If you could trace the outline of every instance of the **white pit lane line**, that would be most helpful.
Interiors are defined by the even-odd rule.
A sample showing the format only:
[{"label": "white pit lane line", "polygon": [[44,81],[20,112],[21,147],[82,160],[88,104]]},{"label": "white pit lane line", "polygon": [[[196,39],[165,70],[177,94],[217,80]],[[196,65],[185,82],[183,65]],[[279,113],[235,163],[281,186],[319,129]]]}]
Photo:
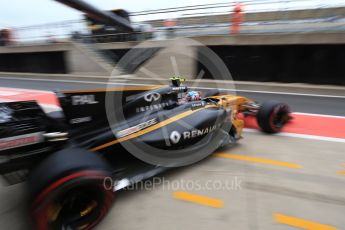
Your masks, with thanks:
[{"label": "white pit lane line", "polygon": [[312,116],[321,117],[334,118],[345,119],[345,116],[341,116],[329,115],[320,114],[308,113],[296,112],[291,113],[294,114],[299,115]]},{"label": "white pit lane line", "polygon": [[[345,143],[345,139],[339,138],[328,137],[311,135],[304,134],[300,134],[292,133],[281,132],[281,133],[272,134],[272,135],[284,137],[288,137],[306,139],[315,140],[324,141],[341,143]],[[262,132],[260,130],[248,128],[244,128],[244,130],[242,131],[249,133],[262,134]]]}]

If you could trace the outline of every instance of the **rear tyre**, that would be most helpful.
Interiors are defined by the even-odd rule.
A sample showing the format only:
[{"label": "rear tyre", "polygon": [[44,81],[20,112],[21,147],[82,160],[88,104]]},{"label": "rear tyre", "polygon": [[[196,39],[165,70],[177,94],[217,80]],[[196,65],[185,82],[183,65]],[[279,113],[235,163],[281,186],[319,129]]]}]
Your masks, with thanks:
[{"label": "rear tyre", "polygon": [[110,209],[113,199],[113,192],[104,186],[104,181],[109,175],[110,170],[106,163],[97,155],[82,149],[76,148],[70,148],[55,153],[46,159],[34,170],[30,176],[29,185],[32,198],[32,217],[37,229],[41,230],[60,229],[90,229],[100,222]]},{"label": "rear tyre", "polygon": [[257,114],[256,119],[257,117],[257,122],[262,131],[266,133],[278,133],[290,118],[290,114],[289,116],[290,111],[289,106],[284,103],[283,103],[276,101],[267,101],[262,104]]}]

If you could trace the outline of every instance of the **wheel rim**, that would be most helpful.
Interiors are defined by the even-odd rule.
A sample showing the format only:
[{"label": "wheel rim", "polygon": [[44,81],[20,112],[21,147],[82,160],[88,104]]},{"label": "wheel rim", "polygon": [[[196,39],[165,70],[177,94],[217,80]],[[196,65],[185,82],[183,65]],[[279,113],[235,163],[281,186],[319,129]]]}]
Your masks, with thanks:
[{"label": "wheel rim", "polygon": [[[90,229],[100,222],[107,213],[111,206],[113,201],[114,195],[111,190],[105,190],[103,184],[104,175],[97,171],[80,171],[62,178],[52,184],[41,192],[33,202],[32,216],[35,221],[36,228],[40,230],[65,229]],[[77,196],[80,201],[80,203],[85,205],[74,206],[72,213],[67,214],[64,210],[74,197],[72,196]],[[67,220],[64,216],[70,217]],[[83,198],[83,194],[88,195]],[[97,205],[92,204],[95,201]]]},{"label": "wheel rim", "polygon": [[280,129],[281,129],[288,120],[289,118],[287,109],[284,107],[278,106],[280,107],[275,108],[272,114],[272,123],[275,129],[279,130]]},{"label": "wheel rim", "polygon": [[50,204],[47,211],[48,219],[49,224],[52,226],[52,229],[78,229],[80,230],[87,229],[91,223],[97,219],[100,214],[102,203],[104,196],[102,192],[99,192],[99,188],[92,186],[80,186],[82,187],[73,188],[61,195]]}]

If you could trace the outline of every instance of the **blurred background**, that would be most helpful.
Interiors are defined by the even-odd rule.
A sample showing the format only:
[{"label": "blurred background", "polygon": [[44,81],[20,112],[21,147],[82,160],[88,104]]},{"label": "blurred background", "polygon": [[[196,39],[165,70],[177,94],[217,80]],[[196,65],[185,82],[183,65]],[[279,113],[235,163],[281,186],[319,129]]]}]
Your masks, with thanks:
[{"label": "blurred background", "polygon": [[[114,1],[71,1],[67,0],[49,1],[38,0],[34,6],[25,1],[15,0],[2,5],[0,12],[0,25],[1,29],[0,44],[4,48],[0,50],[0,71],[11,72],[62,73],[75,73],[108,75],[123,56],[141,42],[146,41],[147,45],[140,54],[141,58],[129,68],[121,68],[123,74],[142,74],[136,70],[145,63],[150,65],[150,70],[163,78],[170,76],[172,71],[162,67],[160,52],[160,42],[181,38],[191,38],[215,52],[227,66],[235,80],[254,81],[297,82],[323,84],[345,84],[343,76],[345,72],[342,62],[344,60],[345,2],[340,0],[325,1],[309,0],[290,1],[286,0],[255,0],[212,2],[195,1],[160,3],[148,1],[143,4],[137,4],[133,1],[120,2]],[[194,78],[200,71],[204,70],[203,78],[221,78],[211,74],[199,62],[188,58],[179,64],[182,74],[189,78]],[[193,47],[185,51],[197,60],[199,56],[198,47]],[[152,63],[154,59],[161,60],[155,64]],[[83,58],[83,63],[78,62],[78,58]],[[326,76],[331,69],[332,76]]]},{"label": "blurred background", "polygon": [[[35,6],[19,0],[4,3],[1,9],[2,20],[0,26],[10,31],[12,42],[18,44],[22,44],[55,39],[59,41],[69,40],[74,34],[86,37],[91,41],[104,42],[150,39],[165,39],[169,34],[169,29],[174,31],[174,36],[228,35],[232,33],[272,33],[311,32],[322,31],[327,32],[344,30],[344,1],[338,0],[327,1],[313,0],[285,1],[279,0],[211,1],[187,1],[183,4],[175,2],[159,3],[152,1],[148,1],[143,4],[136,4],[134,0],[123,3],[112,1],[87,1],[81,2],[78,8],[81,12],[63,6],[54,1],[37,0]],[[133,31],[128,28],[120,30],[117,22],[108,21],[88,15],[87,6],[91,6],[94,10],[105,11],[128,19]],[[44,3],[44,9],[38,6]],[[132,31],[138,34],[130,36]]]}]

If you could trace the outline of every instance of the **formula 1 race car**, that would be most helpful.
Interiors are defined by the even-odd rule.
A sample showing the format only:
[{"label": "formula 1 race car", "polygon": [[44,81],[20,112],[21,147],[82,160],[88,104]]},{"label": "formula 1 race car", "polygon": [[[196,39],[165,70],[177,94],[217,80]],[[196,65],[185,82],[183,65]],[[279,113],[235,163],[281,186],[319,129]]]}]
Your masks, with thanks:
[{"label": "formula 1 race car", "polygon": [[36,101],[20,101],[0,103],[0,173],[10,185],[27,180],[32,201],[31,207],[33,220],[37,229],[91,229],[106,215],[112,204],[114,192],[175,167],[192,164],[206,157],[222,146],[234,144],[241,138],[244,125],[243,116],[255,116],[261,130],[267,133],[276,133],[290,120],[289,108],[286,104],[275,101],[270,101],[260,104],[246,97],[223,94],[217,90],[210,90],[202,96],[200,92],[191,90],[180,82],[184,80],[180,78],[172,78],[172,86],[131,86],[113,89],[68,91],[56,93],[62,110],[46,113]]}]

